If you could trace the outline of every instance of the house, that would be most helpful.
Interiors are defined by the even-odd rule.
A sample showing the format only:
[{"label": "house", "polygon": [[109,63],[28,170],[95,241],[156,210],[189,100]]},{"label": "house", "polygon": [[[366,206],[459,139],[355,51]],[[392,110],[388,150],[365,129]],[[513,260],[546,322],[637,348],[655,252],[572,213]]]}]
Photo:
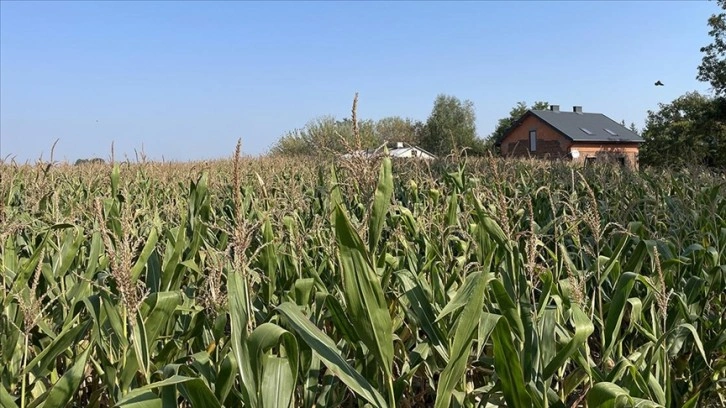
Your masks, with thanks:
[{"label": "house", "polygon": [[395,158],[414,158],[430,160],[431,159],[436,159],[434,155],[419,147],[400,142],[394,144],[382,146],[376,149],[370,149],[358,151],[343,155],[344,158],[348,158],[353,156],[364,157],[374,157],[386,154],[385,153],[384,146],[388,149],[388,156]]},{"label": "house", "polygon": [[614,161],[632,168],[637,167],[639,145],[645,141],[640,136],[603,114],[582,112],[582,106],[574,106],[572,112],[560,111],[559,105],[551,105],[548,110],[530,110],[521,117],[495,142],[500,148],[503,156],[518,157],[532,157],[570,160],[587,164],[598,161]]},{"label": "house", "polygon": [[433,154],[419,147],[406,144],[407,143],[397,142],[393,148],[389,150],[389,156],[396,158],[416,158],[429,160],[437,158]]}]

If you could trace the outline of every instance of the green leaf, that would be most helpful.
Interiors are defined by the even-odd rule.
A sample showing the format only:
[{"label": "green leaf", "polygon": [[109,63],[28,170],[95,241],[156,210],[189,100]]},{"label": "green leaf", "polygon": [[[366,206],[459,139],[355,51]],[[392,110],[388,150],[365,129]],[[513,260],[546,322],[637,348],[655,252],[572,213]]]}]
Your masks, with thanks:
[{"label": "green leaf", "polygon": [[206,383],[200,378],[194,378],[180,384],[182,394],[187,400],[191,402],[192,408],[221,408],[221,404],[217,399]]},{"label": "green leaf", "polygon": [[711,366],[704,350],[703,344],[697,331],[694,326],[688,323],[680,323],[677,328],[683,328],[687,329],[691,333],[698,350],[706,365],[710,370]]},{"label": "green leaf", "polygon": [[283,408],[292,406],[296,380],[295,371],[291,367],[289,358],[271,357],[265,359],[261,383],[261,402],[263,408]]},{"label": "green leaf", "polygon": [[110,180],[111,178],[111,188],[112,196],[115,197],[118,195],[118,189],[120,174],[120,170],[119,166],[116,162],[113,166],[111,175]]},{"label": "green leaf", "polygon": [[[82,230],[75,227],[73,231],[68,231],[66,240],[63,243],[60,249],[60,258],[53,275],[57,278],[64,277],[67,272],[77,257],[80,246],[85,237]],[[71,233],[75,231],[75,235]]]},{"label": "green leaf", "polygon": [[17,406],[15,402],[14,403],[14,398],[9,394],[5,386],[1,386],[3,387],[0,387],[0,405],[4,408],[17,408]]},{"label": "green leaf", "polygon": [[150,345],[158,339],[158,338],[178,307],[182,304],[183,298],[182,294],[178,291],[166,291],[153,293],[145,300],[141,307],[142,315],[146,316],[144,320],[147,331],[147,336]]},{"label": "green leaf", "polygon": [[486,312],[482,312],[479,318],[478,332],[477,337],[478,350],[478,354],[481,354],[485,347],[486,343],[502,316]]},{"label": "green leaf", "polygon": [[92,321],[89,320],[81,324],[77,324],[71,327],[64,328],[58,336],[49,344],[32,360],[28,363],[23,371],[24,376],[38,363],[40,370],[34,374],[37,376],[44,376],[48,369],[47,367],[61,355],[65,353],[75,343],[84,336],[87,331],[92,325]]},{"label": "green leaf", "polygon": [[[495,241],[500,245],[508,245],[509,240],[503,230],[491,217],[487,216],[482,216],[481,220],[481,224],[484,228]],[[502,211],[506,211],[503,208]]]},{"label": "green leaf", "polygon": [[393,333],[392,322],[379,278],[376,273],[369,255],[359,236],[350,223],[341,206],[337,206],[335,211],[336,215],[335,221],[336,239],[338,244],[341,273],[343,280],[343,292],[351,319],[356,323],[355,328],[360,338],[376,359],[384,374],[389,390],[389,401],[394,405],[392,373],[393,357]]},{"label": "green leaf", "polygon": [[447,342],[445,336],[436,323],[436,318],[433,306],[427,297],[418,280],[413,273],[407,270],[402,270],[397,275],[402,283],[411,307],[421,327],[424,331],[435,350],[439,353],[440,357],[447,363],[449,359],[449,354],[446,348]]},{"label": "green leaf", "polygon": [[477,275],[473,274],[470,274],[466,276],[462,285],[457,291],[451,301],[450,300],[441,311],[435,321],[438,322],[448,315],[465,306],[472,297],[472,295],[477,283]]},{"label": "green leaf", "polygon": [[[10,293],[18,293],[30,286],[29,280],[37,267],[38,263],[42,263],[45,252],[43,249],[47,244],[49,238],[49,234],[45,233],[42,240],[39,245],[35,247],[29,260],[22,264],[19,272],[15,276]],[[12,296],[6,296],[3,303],[7,305],[12,298]]]},{"label": "green leaf", "polygon": [[155,250],[158,239],[158,233],[156,228],[152,228],[150,233],[143,248],[134,265],[131,270],[131,276],[133,281],[137,280],[146,265],[149,258],[154,250]]},{"label": "green leaf", "polygon": [[555,328],[559,311],[555,306],[551,306],[544,309],[539,317],[540,319],[539,335],[540,339],[539,345],[542,365],[546,367],[550,363],[557,353],[556,346],[556,339]]},{"label": "green leaf", "polygon": [[219,366],[215,384],[215,395],[219,402],[224,402],[232,389],[235,380],[236,372],[236,362],[233,353],[228,353]]},{"label": "green leaf", "polygon": [[571,339],[564,348],[560,350],[544,369],[543,373],[543,377],[546,381],[550,379],[557,369],[566,365],[567,361],[578,348],[586,342],[588,337],[594,332],[594,326],[586,314],[577,306],[573,306],[572,311],[572,322],[575,328],[575,332]]},{"label": "green leaf", "polygon": [[135,319],[135,323],[132,327],[133,345],[136,356],[136,359],[144,377],[148,381],[149,377],[150,357],[149,355],[148,344],[144,323],[139,313],[137,313]]},{"label": "green leaf", "polygon": [[[173,314],[176,309],[182,302],[182,294],[176,291],[154,292],[142,303],[139,313],[141,318],[148,316],[142,321],[141,325],[137,324],[132,330],[132,334],[134,341],[133,348],[131,352],[133,360],[128,360],[121,375],[123,384],[129,384],[133,379],[136,374],[138,368],[141,368],[148,380],[148,374],[146,370],[149,366],[150,362],[149,349],[153,349],[154,345],[163,329]],[[147,357],[138,353],[147,353]],[[146,360],[146,367],[143,365]]]},{"label": "green leaf", "polygon": [[93,348],[90,344],[86,349],[77,359],[71,368],[63,374],[59,381],[54,384],[46,398],[43,406],[48,408],[55,407],[62,407],[69,403],[75,394],[83,379],[87,360],[91,350]]},{"label": "green leaf", "polygon": [[611,355],[613,348],[619,337],[622,320],[625,313],[625,307],[630,293],[634,285],[637,275],[630,272],[625,272],[619,278],[616,284],[613,297],[611,301],[608,305],[606,322],[605,327],[605,332],[606,348],[603,354],[603,359],[607,359]]},{"label": "green leaf", "polygon": [[273,323],[264,323],[257,327],[250,336],[248,341],[251,360],[251,364],[258,376],[260,380],[263,369],[265,358],[262,356],[272,348],[280,346],[284,346],[285,354],[289,359],[288,365],[291,369],[291,373],[294,383],[296,380],[298,369],[298,361],[299,353],[297,341],[293,334]]},{"label": "green leaf", "polygon": [[273,296],[275,293],[277,281],[277,272],[278,268],[277,263],[277,256],[274,244],[274,236],[271,223],[269,218],[266,218],[262,226],[262,233],[263,245],[265,245],[262,249],[260,260],[264,269],[266,279],[264,281],[264,287],[263,289],[266,302],[269,303],[273,302]]},{"label": "green leaf", "polygon": [[458,319],[449,361],[440,376],[435,403],[435,408],[446,408],[450,407],[452,393],[456,384],[462,380],[467,367],[475,331],[482,311],[486,286],[489,281],[486,274],[476,271],[471,279],[476,283],[471,297]]},{"label": "green leaf", "polygon": [[369,242],[368,250],[374,255],[386,220],[386,216],[390,205],[393,189],[392,163],[390,157],[385,157],[380,168],[378,182],[374,197],[369,224],[368,238]]},{"label": "green leaf", "polygon": [[127,324],[123,320],[119,312],[120,305],[112,300],[108,292],[100,292],[101,300],[101,305],[104,312],[113,332],[120,343],[122,348],[126,348],[128,345],[128,340],[124,332],[124,328]]},{"label": "green leaf", "polygon": [[237,370],[240,374],[241,378],[241,391],[245,401],[245,405],[253,407],[257,405],[257,390],[256,381],[251,364],[247,341],[248,335],[247,326],[249,317],[247,308],[248,302],[248,296],[246,283],[240,273],[231,271],[228,275],[228,290],[229,294],[228,298],[230,315],[231,331],[231,341],[235,359],[238,365]]},{"label": "green leaf", "polygon": [[605,263],[599,279],[598,284],[600,287],[607,280],[610,274],[619,264],[619,260],[624,249],[629,240],[628,234],[623,234],[615,250],[609,257],[607,262]]},{"label": "green leaf", "polygon": [[310,301],[313,291],[315,283],[315,278],[300,278],[295,281],[293,289],[294,291],[294,298],[296,303],[301,306],[307,305]]},{"label": "green leaf", "polygon": [[511,329],[506,319],[501,319],[492,333],[495,365],[495,370],[499,378],[503,393],[508,406],[512,408],[518,408],[531,407],[532,403],[531,398],[524,383],[524,377],[519,355],[513,344],[511,336]]},{"label": "green leaf", "polygon": [[182,393],[187,400],[191,402],[193,408],[221,408],[221,405],[209,388],[201,378],[196,378],[179,375],[175,375],[166,379],[135,389],[124,396],[115,406],[119,408],[144,408],[161,407],[162,400],[149,391],[156,389],[174,386],[180,386]]},{"label": "green leaf", "polygon": [[511,328],[515,329],[515,334],[522,342],[525,336],[523,323],[516,305],[508,293],[502,282],[495,278],[491,283],[491,286],[499,308],[502,315],[508,322]]},{"label": "green leaf", "polygon": [[140,394],[135,394],[130,398],[124,398],[123,402],[120,402],[113,407],[124,408],[163,408],[163,403],[161,399],[154,393],[150,391],[146,391]]},{"label": "green leaf", "polygon": [[309,367],[305,370],[305,374],[303,384],[303,408],[313,408],[315,405],[315,398],[318,390],[320,369],[320,359],[316,353],[309,352],[310,360]]},{"label": "green leaf", "polygon": [[458,195],[456,190],[454,189],[451,193],[446,199],[447,203],[447,208],[445,216],[445,224],[447,227],[458,226],[458,221],[457,214],[459,209],[458,206]]},{"label": "green leaf", "polygon": [[360,339],[351,322],[348,315],[345,312],[337,299],[332,295],[325,295],[325,304],[330,314],[331,319],[335,327],[344,338],[351,343],[355,344],[359,342]]},{"label": "green leaf", "polygon": [[348,364],[338,350],[334,341],[314,325],[306,318],[295,304],[290,302],[286,302],[278,306],[276,310],[286,317],[288,323],[298,335],[320,358],[332,374],[336,376],[354,392],[367,401],[375,407],[388,407],[381,395],[364,377]]},{"label": "green leaf", "polygon": [[[185,228],[178,227],[167,230],[167,233],[170,237],[167,245],[173,245],[173,251],[167,252],[168,256],[165,256],[162,277],[161,289],[168,290],[172,289],[175,277],[175,272],[178,266],[181,261],[181,257],[188,243],[186,237]],[[182,219],[181,225],[187,224],[186,215]]]},{"label": "green leaf", "polygon": [[628,392],[616,384],[608,382],[598,382],[588,393],[586,399],[589,407],[596,408],[628,408],[632,407],[645,408],[656,408],[661,406],[651,401],[631,397]]},{"label": "green leaf", "polygon": [[596,384],[588,393],[587,398],[588,405],[597,408],[631,407],[632,400],[628,392],[614,383],[601,382]]}]

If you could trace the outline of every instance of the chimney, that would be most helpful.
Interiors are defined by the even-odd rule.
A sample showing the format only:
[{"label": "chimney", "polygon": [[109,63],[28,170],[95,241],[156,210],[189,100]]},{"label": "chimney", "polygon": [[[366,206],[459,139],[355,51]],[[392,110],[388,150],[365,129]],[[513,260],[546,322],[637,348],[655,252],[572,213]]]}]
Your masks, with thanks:
[{"label": "chimney", "polygon": [[559,110],[559,105],[550,105],[550,111],[558,112]]},{"label": "chimney", "polygon": [[404,146],[403,147],[403,142],[397,142],[396,144],[396,148],[403,148]]},{"label": "chimney", "polygon": [[576,113],[582,113],[582,106],[573,106],[573,112]]}]

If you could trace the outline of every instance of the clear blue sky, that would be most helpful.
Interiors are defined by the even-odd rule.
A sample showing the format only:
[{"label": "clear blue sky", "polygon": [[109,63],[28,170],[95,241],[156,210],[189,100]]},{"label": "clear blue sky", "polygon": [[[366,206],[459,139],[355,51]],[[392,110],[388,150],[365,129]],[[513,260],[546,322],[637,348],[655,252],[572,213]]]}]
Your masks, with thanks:
[{"label": "clear blue sky", "polygon": [[[231,157],[237,139],[242,137],[244,154],[263,154],[281,135],[321,115],[348,116],[354,92],[360,92],[359,117],[374,119],[394,115],[426,120],[437,94],[443,93],[474,101],[479,136],[486,136],[517,101],[546,100],[569,110],[573,104],[642,126],[647,111],[690,90],[707,91],[708,85],[695,80],[701,47],[711,42],[705,21],[717,8],[716,2],[622,2],[345,2],[193,2],[189,1],[59,2],[0,1],[0,156],[14,155],[17,161],[48,159],[52,142],[59,138],[54,159],[71,161],[94,156],[109,158],[112,140],[118,157],[143,148],[150,159],[189,160]],[[664,81],[665,87],[654,87],[655,80]]]}]

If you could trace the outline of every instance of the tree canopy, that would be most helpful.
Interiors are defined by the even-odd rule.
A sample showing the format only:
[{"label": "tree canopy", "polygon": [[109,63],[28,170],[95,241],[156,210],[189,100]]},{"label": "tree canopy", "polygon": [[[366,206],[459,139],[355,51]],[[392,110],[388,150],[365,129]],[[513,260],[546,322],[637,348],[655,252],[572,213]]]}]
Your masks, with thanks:
[{"label": "tree canopy", "polygon": [[421,134],[422,123],[408,118],[403,118],[399,116],[390,116],[378,120],[375,124],[375,132],[381,140],[389,142],[402,142],[414,145],[418,145]]},{"label": "tree canopy", "polygon": [[84,159],[80,159],[76,160],[75,165],[96,164],[105,164],[105,160],[101,158],[95,157],[96,158]]},{"label": "tree canopy", "polygon": [[310,121],[301,129],[293,130],[282,136],[271,149],[272,155],[307,156],[333,152],[342,153],[354,149],[378,148],[385,143],[401,142],[422,147],[434,154],[445,156],[452,152],[467,149],[469,154],[481,154],[485,151],[483,141],[476,136],[475,115],[472,101],[462,101],[452,96],[438,95],[431,113],[426,123],[398,116],[385,117],[377,121],[365,120],[358,122],[360,133],[360,145],[353,134],[353,124],[351,119],[338,120],[330,116],[326,116]]},{"label": "tree canopy", "polygon": [[646,142],[640,147],[639,162],[643,165],[678,167],[697,165],[726,168],[726,0],[717,0],[717,4],[724,12],[712,15],[708,20],[709,34],[714,39],[711,44],[700,49],[704,56],[698,68],[697,79],[711,84],[715,96],[711,97],[695,92],[690,92],[677,98],[670,103],[660,103],[658,111],[648,111],[645,127],[642,134]]},{"label": "tree canopy", "polygon": [[272,154],[291,156],[311,156],[327,152],[344,152],[350,147],[370,148],[377,147],[383,142],[375,130],[375,123],[371,120],[358,121],[361,147],[357,145],[358,141],[354,139],[352,119],[338,120],[331,116],[324,116],[309,122],[301,129],[297,129],[289,132],[280,139],[271,149]]},{"label": "tree canopy", "polygon": [[710,83],[716,95],[726,96],[726,0],[717,0],[717,3],[724,12],[718,14],[714,14],[709,18],[708,23],[710,28],[709,35],[713,38],[713,42],[700,50],[704,54],[701,64],[698,68],[697,80]]},{"label": "tree canopy", "polygon": [[466,148],[469,154],[482,154],[484,150],[484,141],[477,137],[475,124],[476,116],[474,110],[473,102],[467,100],[463,101],[453,96],[441,94],[436,97],[432,111],[426,122],[426,126],[420,141],[422,147],[432,153],[444,156],[454,152],[459,152]]},{"label": "tree canopy", "polygon": [[696,92],[691,92],[677,98],[669,104],[659,104],[659,111],[649,111],[642,136],[646,141],[641,148],[639,160],[642,165],[649,165],[681,167],[693,164],[715,167],[726,167],[726,98],[709,97]]}]

